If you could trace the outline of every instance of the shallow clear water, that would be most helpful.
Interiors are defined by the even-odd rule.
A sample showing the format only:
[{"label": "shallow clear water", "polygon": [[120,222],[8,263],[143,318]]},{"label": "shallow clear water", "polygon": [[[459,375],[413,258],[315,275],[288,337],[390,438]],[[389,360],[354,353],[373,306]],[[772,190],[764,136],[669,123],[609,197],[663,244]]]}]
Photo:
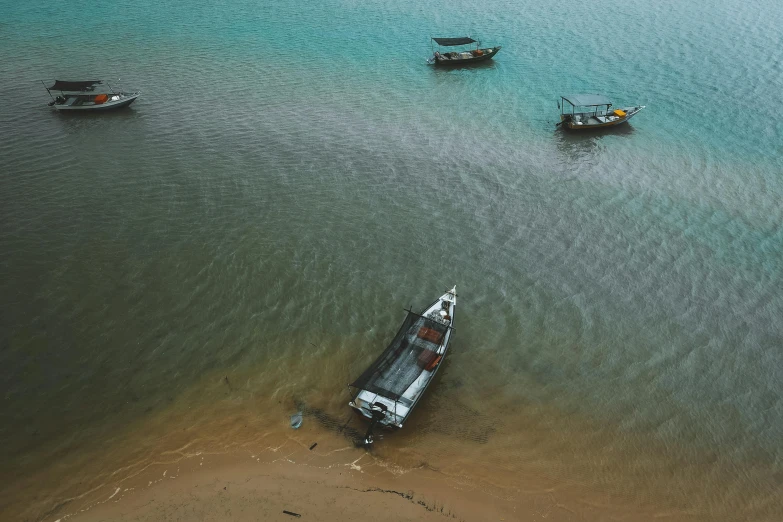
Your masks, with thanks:
[{"label": "shallow clear water", "polygon": [[[774,2],[581,3],[362,2],[230,3],[212,7],[173,2],[115,5],[78,2],[18,4],[2,0],[0,103],[0,296],[3,483],[29,483],[46,472],[54,484],[99,453],[107,473],[151,460],[181,443],[229,448],[234,440],[284,424],[300,400],[337,418],[347,415],[345,386],[383,349],[404,316],[403,306],[422,307],[455,283],[460,294],[454,348],[441,376],[405,430],[386,440],[379,457],[405,467],[425,455],[442,470],[491,482],[494,473],[539,470],[566,487],[577,484],[680,510],[694,517],[779,520],[781,487],[783,299],[783,126],[780,28],[783,13]],[[119,77],[124,88],[144,91],[131,110],[96,116],[54,114],[39,78]],[[557,95],[576,91],[603,92],[622,104],[648,105],[628,126],[605,134],[569,135],[555,130]],[[440,70],[426,66],[430,37],[468,33],[504,47],[492,63],[476,68]],[[209,421],[225,430],[156,441],[134,429],[153,418],[163,435]],[[26,516],[37,519],[80,488],[39,494]],[[257,423],[246,428],[226,415],[225,400],[235,414]],[[114,451],[123,432],[125,451]]]}]

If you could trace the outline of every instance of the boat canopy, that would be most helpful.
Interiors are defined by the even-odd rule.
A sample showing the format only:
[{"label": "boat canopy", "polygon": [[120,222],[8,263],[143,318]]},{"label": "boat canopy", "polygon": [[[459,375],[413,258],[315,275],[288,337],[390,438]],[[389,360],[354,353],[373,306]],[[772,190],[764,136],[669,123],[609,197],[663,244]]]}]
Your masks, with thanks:
[{"label": "boat canopy", "polygon": [[596,106],[611,105],[612,103],[610,99],[605,96],[597,94],[575,94],[571,95],[561,96],[563,100],[568,102],[574,106]]},{"label": "boat canopy", "polygon": [[49,90],[70,91],[83,91],[89,88],[101,83],[101,80],[79,81],[65,81],[55,80],[55,84],[48,88]]},{"label": "boat canopy", "polygon": [[469,37],[460,37],[458,38],[432,38],[438,45],[443,46],[454,46],[471,44],[477,41]]},{"label": "boat canopy", "polygon": [[433,341],[433,336],[442,340],[449,326],[410,311],[394,339],[376,361],[354,382],[350,386],[354,388],[366,390],[392,400],[398,400],[421,374],[423,370],[419,360],[425,350],[437,350],[437,346]]}]

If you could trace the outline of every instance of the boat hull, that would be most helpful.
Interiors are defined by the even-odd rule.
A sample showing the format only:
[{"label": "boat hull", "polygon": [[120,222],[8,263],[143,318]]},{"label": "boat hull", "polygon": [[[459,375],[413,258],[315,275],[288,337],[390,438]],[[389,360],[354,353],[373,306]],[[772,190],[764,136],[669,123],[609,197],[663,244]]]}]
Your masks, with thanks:
[{"label": "boat hull", "polygon": [[[349,405],[357,416],[366,421],[372,421],[372,419],[363,409],[359,407],[352,401]],[[389,432],[393,432],[398,431],[402,427],[392,424],[386,424],[380,423],[379,425],[382,430]]]},{"label": "boat hull", "polygon": [[462,66],[491,60],[502,47],[498,46],[491,49],[480,56],[472,56],[468,58],[445,58],[443,55],[439,56],[437,55],[433,56],[431,63],[437,66]]},{"label": "boat hull", "polygon": [[102,112],[120,109],[130,106],[140,95],[140,93],[127,96],[115,101],[108,101],[102,104],[94,105],[72,105],[56,104],[52,106],[59,111],[70,112]]},{"label": "boat hull", "polygon": [[[373,365],[355,382],[351,386],[358,391],[349,405],[357,414],[381,428],[388,430],[395,430],[402,427],[434,379],[447,354],[453,332],[453,323],[456,304],[456,290],[452,289],[430,305],[421,315],[411,312],[401,328],[397,338]],[[384,382],[388,375],[406,374],[410,369],[420,364],[419,369],[395,396],[385,392],[391,388],[379,389],[375,375]],[[384,411],[380,418],[373,419],[373,408],[380,404]],[[393,359],[387,359],[388,350],[393,350],[394,355]],[[412,317],[416,317],[415,322],[408,322]],[[396,344],[399,339],[404,339],[400,344]],[[404,361],[413,361],[412,366]],[[374,375],[370,378],[363,379],[367,375]]]},{"label": "boat hull", "polygon": [[622,110],[626,112],[626,116],[612,121],[601,122],[596,120],[596,122],[590,122],[589,120],[595,118],[588,118],[588,121],[578,122],[566,118],[571,115],[561,115],[561,120],[563,123],[562,127],[569,130],[580,131],[599,129],[604,129],[628,123],[630,119],[641,111],[646,106],[640,106],[638,107],[633,107],[623,108]]}]

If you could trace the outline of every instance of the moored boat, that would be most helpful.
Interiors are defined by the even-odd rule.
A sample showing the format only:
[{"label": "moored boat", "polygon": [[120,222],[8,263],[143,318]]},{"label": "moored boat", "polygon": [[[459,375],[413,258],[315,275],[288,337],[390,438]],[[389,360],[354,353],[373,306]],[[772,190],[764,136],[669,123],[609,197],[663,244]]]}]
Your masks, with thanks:
[{"label": "moored boat", "polygon": [[561,122],[556,125],[562,125],[566,128],[573,130],[583,130],[609,127],[626,123],[646,106],[639,106],[625,107],[612,109],[612,102],[608,97],[597,94],[576,94],[572,95],[561,96],[562,103],[558,101]]},{"label": "moored boat", "polygon": [[457,294],[455,286],[434,302],[420,314],[410,310],[395,337],[382,354],[349,386],[353,398],[348,405],[371,423],[363,441],[367,444],[373,443],[372,429],[377,426],[389,429],[401,429],[442,364],[453,333],[454,314]]},{"label": "moored boat", "polygon": [[[127,107],[140,96],[140,92],[128,93],[114,90],[107,82],[108,91],[97,86],[103,84],[103,80],[73,81],[65,81],[57,80],[49,87],[42,81],[52,100],[48,105],[60,111],[105,111]],[[54,97],[50,91],[60,91],[60,95]]]},{"label": "moored boat", "polygon": [[[498,46],[487,48],[480,48],[481,43],[469,37],[459,37],[457,38],[432,38],[431,40],[438,44],[438,50],[433,50],[433,55],[428,61],[429,64],[450,66],[459,65],[465,65],[490,60],[502,47]],[[447,52],[441,52],[441,47],[457,47],[459,46],[464,47],[460,50],[455,50]],[[470,48],[474,42],[476,44],[475,49]]]}]

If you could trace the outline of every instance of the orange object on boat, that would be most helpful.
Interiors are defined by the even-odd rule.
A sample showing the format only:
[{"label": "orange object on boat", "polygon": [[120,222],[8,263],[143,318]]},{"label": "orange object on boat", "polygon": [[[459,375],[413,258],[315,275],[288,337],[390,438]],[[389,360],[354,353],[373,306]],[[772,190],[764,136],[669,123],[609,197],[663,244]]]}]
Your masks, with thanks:
[{"label": "orange object on boat", "polygon": [[436,352],[432,350],[425,349],[421,353],[418,358],[417,363],[420,368],[426,369],[433,365],[433,361],[440,358]]},{"label": "orange object on boat", "polygon": [[623,111],[619,109],[617,109],[613,111],[615,115],[621,118],[626,116],[626,113]]},{"label": "orange object on boat", "polygon": [[100,94],[95,96],[94,103],[97,104],[101,104],[105,103],[108,99],[108,95],[106,94]]},{"label": "orange object on boat", "polygon": [[438,364],[442,358],[443,357],[439,355],[429,363],[424,369],[428,371],[432,371]]},{"label": "orange object on boat", "polygon": [[442,335],[439,331],[435,330],[425,327],[421,327],[418,332],[417,337],[436,344],[440,344],[442,339]]}]

